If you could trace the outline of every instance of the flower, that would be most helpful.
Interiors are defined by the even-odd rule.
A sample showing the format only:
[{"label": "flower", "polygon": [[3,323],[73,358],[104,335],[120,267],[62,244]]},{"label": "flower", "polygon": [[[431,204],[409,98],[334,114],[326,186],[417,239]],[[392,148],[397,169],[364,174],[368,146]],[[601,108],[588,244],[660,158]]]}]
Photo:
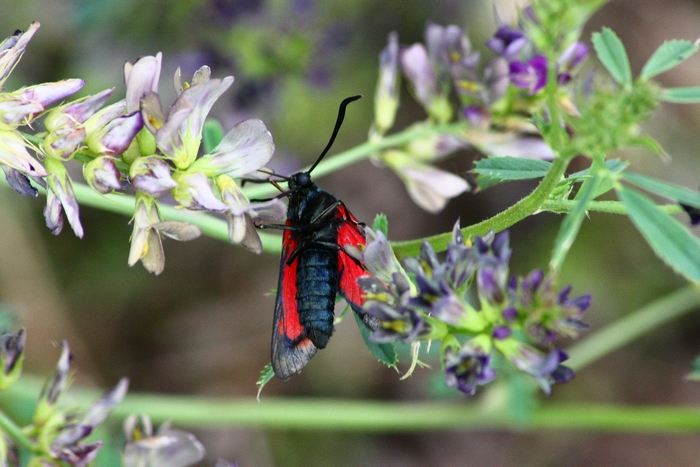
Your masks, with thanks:
[{"label": "flower", "polygon": [[101,110],[90,118],[85,124],[87,134],[86,143],[89,150],[98,155],[118,156],[125,152],[138,132],[140,131],[144,124],[141,113],[137,111],[126,113],[126,101],[122,100]]},{"label": "flower", "polygon": [[115,387],[100,398],[81,416],[71,414],[65,415],[65,423],[56,430],[57,434],[50,445],[50,451],[52,455],[66,461],[69,465],[77,467],[85,467],[95,458],[103,443],[99,441],[86,444],[77,444],[92,433],[96,427],[104,421],[125,396],[127,391],[129,382],[127,378],[122,378]]},{"label": "flower", "polygon": [[148,91],[157,93],[162,62],[162,53],[158,52],[156,56],[147,56],[141,57],[134,63],[126,62],[124,66],[124,72],[126,91],[126,111],[129,113],[140,110],[140,101]]},{"label": "flower", "polygon": [[172,160],[178,169],[187,169],[196,159],[202,136],[202,129],[204,121],[215,101],[230,87],[234,79],[231,75],[222,79],[210,79],[210,68],[202,67],[195,74],[191,85],[185,88],[180,81],[179,68],[176,73],[175,80],[179,95],[166,116],[162,108],[159,96],[153,92],[147,92],[141,100],[141,110],[146,127],[155,135],[157,145],[163,154]]},{"label": "flower", "polygon": [[58,82],[46,83],[25,87],[10,93],[0,93],[0,128],[13,129],[19,126],[28,124],[49,106],[80,90],[84,84],[83,79],[67,79]]},{"label": "flower", "polygon": [[510,78],[512,83],[517,87],[528,90],[529,95],[533,95],[547,84],[547,59],[543,56],[539,55],[532,58],[526,63],[517,60],[510,63]]},{"label": "flower", "polygon": [[26,32],[17,31],[11,36],[0,43],[0,91],[2,88],[3,84],[18,62],[21,58],[25,50],[33,36],[40,26],[40,22],[33,22]]},{"label": "flower", "polygon": [[491,361],[490,350],[491,346],[490,341],[479,336],[471,339],[460,349],[455,353],[451,346],[445,350],[445,383],[447,387],[455,387],[466,394],[473,395],[476,391],[477,386],[487,384],[496,378],[497,373],[490,365]]},{"label": "flower", "polygon": [[38,427],[43,426],[56,411],[56,405],[59,397],[67,387],[69,377],[70,365],[72,358],[69,347],[68,342],[64,340],[62,344],[62,351],[52,378],[46,382],[41,392],[34,416],[33,421],[34,425]]},{"label": "flower", "polygon": [[525,44],[527,44],[528,40],[524,33],[520,30],[507,25],[501,25],[498,29],[493,37],[486,42],[486,45],[497,54],[509,60],[515,57]]},{"label": "flower", "polygon": [[446,205],[448,200],[457,196],[469,190],[469,184],[462,178],[429,165],[414,160],[408,153],[397,150],[389,150],[384,153],[382,159],[388,166],[394,170],[404,183],[410,196],[416,204],[427,211],[434,213],[441,211]]},{"label": "flower", "polygon": [[20,329],[16,334],[9,332],[0,334],[0,391],[5,390],[15,382],[20,375],[24,358],[24,348],[26,340],[26,334],[24,329]]},{"label": "flower", "polygon": [[224,203],[229,207],[227,212],[229,238],[232,244],[240,243],[249,250],[257,254],[262,253],[262,244],[254,222],[266,223],[278,222],[284,219],[287,210],[285,205],[277,198],[264,202],[252,204],[245,196],[236,182],[229,175],[221,175],[216,178],[216,183]]},{"label": "flower", "polygon": [[559,85],[566,85],[572,78],[572,73],[575,68],[587,58],[590,48],[581,42],[577,41],[570,45],[556,62],[558,74],[557,78]]},{"label": "flower", "polygon": [[48,175],[43,165],[28,153],[25,142],[17,132],[5,130],[0,130],[0,164],[7,166],[18,171],[27,176],[38,177],[44,177]]},{"label": "flower", "polygon": [[0,164],[0,168],[4,171],[6,179],[11,188],[12,188],[20,194],[24,195],[28,195],[36,197],[38,196],[38,190],[32,186],[27,176],[17,170],[2,164]]},{"label": "flower", "polygon": [[162,196],[167,193],[172,189],[178,186],[178,183],[172,179],[170,166],[158,156],[148,156],[146,157],[139,157],[132,162],[129,172],[132,186],[137,190],[157,198]]},{"label": "flower", "polygon": [[62,230],[63,225],[62,212],[65,212],[66,217],[74,232],[77,237],[82,238],[84,233],[79,216],[79,205],[73,191],[71,180],[62,162],[57,159],[52,158],[48,158],[44,161],[48,172],[47,204],[44,210],[44,213],[47,226],[54,235],[58,235]]},{"label": "flower", "polygon": [[383,134],[393,126],[399,103],[398,81],[399,77],[398,73],[399,53],[398,35],[395,31],[388,35],[388,44],[381,52],[379,58],[379,78],[375,94],[374,105],[375,117],[374,124],[379,134]]},{"label": "flower", "polygon": [[154,434],[151,420],[145,415],[138,418],[133,415],[124,420],[124,429],[127,441],[122,454],[123,463],[124,467],[185,467],[196,463],[203,459],[205,450],[201,443],[191,433],[171,428],[170,423],[164,423]]},{"label": "flower", "polygon": [[89,186],[99,193],[106,194],[121,188],[120,178],[121,174],[117,167],[113,158],[108,156],[102,156],[94,159],[83,166],[83,175]]},{"label": "flower", "polygon": [[206,210],[216,212],[223,212],[228,210],[228,205],[221,201],[214,193],[209,179],[203,173],[197,172],[175,172],[173,178],[178,184],[171,192],[176,201],[186,208],[192,210]]},{"label": "flower", "polygon": [[145,194],[137,192],[135,213],[132,219],[134,227],[131,239],[131,246],[128,261],[130,267],[140,260],[147,271],[159,275],[164,269],[165,259],[160,234],[179,241],[187,241],[195,239],[201,235],[201,231],[198,227],[182,222],[161,220],[156,200]]}]

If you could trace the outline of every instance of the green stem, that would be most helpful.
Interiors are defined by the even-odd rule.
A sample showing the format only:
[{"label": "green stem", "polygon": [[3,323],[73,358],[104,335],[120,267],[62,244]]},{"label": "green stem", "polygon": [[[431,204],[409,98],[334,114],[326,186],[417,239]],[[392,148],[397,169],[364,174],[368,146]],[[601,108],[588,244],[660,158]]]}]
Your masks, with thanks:
[{"label": "green stem", "polygon": [[[627,211],[622,203],[618,201],[594,201],[587,204],[586,211],[594,211],[615,214],[627,215]],[[571,211],[576,204],[576,200],[547,200],[541,205],[540,210],[558,213],[567,213]],[[679,204],[659,205],[659,208],[665,212],[672,214],[682,213],[684,211]]]},{"label": "green stem", "polygon": [[[447,134],[458,134],[465,130],[465,122],[452,123],[454,124],[432,126],[424,125],[414,125],[400,132],[363,143],[355,147],[324,160],[314,169],[313,176],[317,178],[333,173],[345,167],[360,161],[380,152],[385,149],[401,145],[410,141],[434,135]],[[259,198],[273,195],[278,192],[269,184],[247,187],[244,192],[250,199]],[[300,171],[307,171],[310,165]]]},{"label": "green stem", "polygon": [[[156,424],[170,419],[178,427],[233,427],[304,430],[309,431],[402,432],[418,432],[453,429],[492,430],[496,429],[531,430],[579,430],[593,432],[643,433],[700,433],[700,408],[689,406],[649,406],[637,407],[588,403],[549,403],[538,408],[527,421],[513,417],[509,411],[482,407],[458,396],[453,402],[400,402],[295,398],[264,398],[259,403],[253,398],[240,399],[144,394],[129,394],[114,411],[113,416],[120,419],[132,414],[148,414]],[[0,397],[0,401],[33,403],[40,388],[40,382],[23,384],[24,377]],[[80,401],[90,400],[98,397],[97,391],[73,388],[68,395]],[[322,414],[316,418],[308,414]]]},{"label": "green stem", "polygon": [[34,445],[25,435],[20,427],[16,424],[4,413],[0,410],[0,429],[6,433],[21,445],[25,448],[31,452],[35,451],[36,447]]},{"label": "green stem", "polygon": [[616,321],[568,349],[570,358],[565,364],[575,370],[579,370],[617,349],[664,324],[684,314],[697,309],[700,305],[700,289],[694,285],[689,285],[657,300]]},{"label": "green stem", "polygon": [[[538,210],[556,187],[565,172],[569,159],[556,158],[549,171],[538,186],[532,193],[504,211],[482,222],[463,228],[462,232],[465,237],[473,235],[483,235],[492,230],[501,231],[524,219]],[[393,250],[399,258],[418,254],[423,241],[427,240],[438,252],[443,251],[447,248],[447,243],[451,241],[452,233],[448,232],[423,239],[398,242],[392,242]]]}]

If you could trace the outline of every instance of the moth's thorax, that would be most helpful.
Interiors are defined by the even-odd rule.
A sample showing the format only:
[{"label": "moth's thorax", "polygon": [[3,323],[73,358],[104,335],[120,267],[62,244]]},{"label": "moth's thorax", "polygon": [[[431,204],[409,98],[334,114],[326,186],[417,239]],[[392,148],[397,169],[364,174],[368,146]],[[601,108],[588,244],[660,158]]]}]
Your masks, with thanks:
[{"label": "moth's thorax", "polygon": [[296,185],[295,178],[300,175],[309,175],[305,173],[300,173],[292,176],[289,183],[291,193],[289,197],[288,220],[294,224],[308,225],[322,213],[336,202],[336,198],[331,194],[321,189],[313,182],[309,178],[308,183],[301,185]]}]

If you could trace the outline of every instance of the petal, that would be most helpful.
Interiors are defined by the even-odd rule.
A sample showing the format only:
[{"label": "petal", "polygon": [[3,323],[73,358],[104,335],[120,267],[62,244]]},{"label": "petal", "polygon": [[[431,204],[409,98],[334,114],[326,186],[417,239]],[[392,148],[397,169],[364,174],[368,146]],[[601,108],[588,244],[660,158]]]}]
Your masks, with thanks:
[{"label": "petal", "polygon": [[403,178],[410,196],[420,207],[430,212],[436,213],[442,210],[449,199],[455,197],[469,189],[468,183],[462,178],[452,174],[430,166],[416,163],[410,166],[406,166],[402,168],[402,178]]},{"label": "petal", "polygon": [[116,118],[107,125],[105,134],[101,137],[100,142],[102,149],[100,153],[105,155],[114,156],[122,154],[129,146],[133,139],[143,126],[143,120],[140,112],[136,111],[129,115]]},{"label": "petal", "polygon": [[425,48],[422,44],[415,44],[401,52],[400,59],[402,69],[405,75],[411,82],[418,100],[425,105],[429,105],[432,98],[437,95],[437,86],[436,77],[429,60],[427,52]]},{"label": "petal", "polygon": [[23,195],[28,195],[36,197],[38,196],[38,190],[31,185],[29,178],[19,171],[4,164],[0,164],[0,168],[4,171],[6,179],[11,188]]},{"label": "petal", "polygon": [[52,190],[48,189],[47,192],[47,202],[43,211],[45,219],[45,223],[53,235],[57,235],[60,234],[63,228],[63,209],[59,200]]},{"label": "petal", "polygon": [[173,221],[163,221],[152,224],[153,228],[166,237],[179,241],[191,241],[201,236],[201,230],[196,226],[185,222]]},{"label": "petal", "polygon": [[31,156],[27,150],[23,140],[18,133],[10,131],[0,131],[0,163],[15,169],[27,175],[32,176],[44,177],[48,175],[41,163]]},{"label": "petal", "polygon": [[211,163],[218,169],[219,173],[225,173],[232,177],[240,177],[264,167],[271,159],[275,149],[271,134],[261,120],[249,119],[241,122],[236,125],[225,135],[223,139],[211,154]]},{"label": "petal", "polygon": [[159,78],[161,73],[162,53],[158,52],[156,56],[145,56],[138,59],[133,65],[127,62],[124,67],[126,90],[126,108],[129,113],[139,110],[140,102],[141,98],[149,91],[156,93],[158,89]]}]

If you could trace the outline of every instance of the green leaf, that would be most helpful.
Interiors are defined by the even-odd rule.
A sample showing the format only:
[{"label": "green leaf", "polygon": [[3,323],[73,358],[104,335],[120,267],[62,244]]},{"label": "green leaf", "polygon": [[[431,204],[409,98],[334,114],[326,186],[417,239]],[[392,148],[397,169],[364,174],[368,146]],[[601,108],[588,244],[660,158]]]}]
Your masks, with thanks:
[{"label": "green leaf", "polygon": [[700,208],[700,192],[683,187],[671,184],[639,174],[626,172],[622,176],[623,179],[639,187],[668,199],[698,208]]},{"label": "green leaf", "polygon": [[589,202],[595,198],[596,190],[603,179],[602,174],[598,173],[587,183],[584,183],[582,189],[577,196],[577,201],[573,208],[566,216],[562,224],[556,239],[551,261],[550,262],[550,268],[559,270],[579,231],[583,220],[586,214],[586,208]]},{"label": "green leaf", "polygon": [[222,140],[224,136],[224,130],[219,120],[209,119],[204,122],[202,136],[204,154],[210,154]]},{"label": "green leaf", "polygon": [[661,210],[651,199],[636,191],[623,186],[618,189],[618,193],[632,221],[657,255],[667,264],[677,272],[693,282],[700,282],[700,241],[685,227],[675,218]]},{"label": "green leaf", "polygon": [[501,157],[489,157],[476,162],[474,171],[478,176],[477,180],[479,185],[482,189],[504,181],[530,179],[539,178],[545,176],[551,167],[551,163],[545,161],[534,159],[528,159],[506,156]]},{"label": "green leaf", "polygon": [[275,376],[273,368],[271,363],[268,363],[261,372],[260,377],[256,384],[257,388],[258,386],[257,400],[260,401],[260,398],[263,387]]},{"label": "green leaf", "polygon": [[[616,159],[606,160],[605,165],[612,174],[622,172],[622,171],[629,166],[629,162]],[[590,169],[584,169],[584,170],[571,174],[566,178],[578,181],[588,176]]]},{"label": "green leaf", "polygon": [[653,77],[675,67],[687,59],[698,51],[698,44],[683,40],[671,40],[663,44],[657,49],[644,66],[641,72],[640,77],[645,80]]},{"label": "green leaf", "polygon": [[627,86],[632,84],[632,77],[631,70],[627,54],[623,44],[617,35],[610,28],[603,28],[602,32],[593,34],[592,41],[599,59],[614,79],[619,83]]},{"label": "green leaf", "polygon": [[382,363],[391,368],[395,368],[398,361],[398,356],[396,351],[396,347],[394,343],[377,343],[369,340],[370,330],[362,321],[360,317],[355,313],[353,312],[362,336],[367,347],[374,356]]},{"label": "green leaf", "polygon": [[372,230],[375,231],[380,230],[388,239],[388,217],[384,214],[377,214],[374,219],[372,226]]},{"label": "green leaf", "polygon": [[674,103],[700,103],[700,87],[683,87],[679,88],[672,88],[662,89],[659,98],[664,101]]}]

